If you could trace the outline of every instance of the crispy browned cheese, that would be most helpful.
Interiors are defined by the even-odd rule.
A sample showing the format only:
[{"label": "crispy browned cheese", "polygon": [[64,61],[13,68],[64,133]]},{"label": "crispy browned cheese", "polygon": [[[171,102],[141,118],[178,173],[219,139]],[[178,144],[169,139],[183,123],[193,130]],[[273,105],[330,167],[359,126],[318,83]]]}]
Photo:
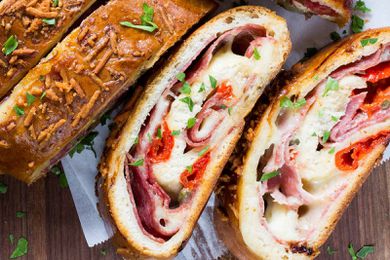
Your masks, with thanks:
[{"label": "crispy browned cheese", "polygon": [[[79,136],[85,132],[119,95],[132,85],[139,76],[156,62],[162,54],[178,40],[185,32],[215,6],[211,1],[196,0],[168,1],[164,0],[146,1],[113,0],[98,9],[85,19],[79,27],[73,31],[44,59],[17,84],[11,93],[0,105],[0,173],[11,175],[27,183],[31,183],[41,176],[48,167],[60,159],[71,147]],[[144,4],[147,4],[154,9],[153,22],[159,27],[153,32],[121,26],[120,22],[125,21],[140,24]]]}]

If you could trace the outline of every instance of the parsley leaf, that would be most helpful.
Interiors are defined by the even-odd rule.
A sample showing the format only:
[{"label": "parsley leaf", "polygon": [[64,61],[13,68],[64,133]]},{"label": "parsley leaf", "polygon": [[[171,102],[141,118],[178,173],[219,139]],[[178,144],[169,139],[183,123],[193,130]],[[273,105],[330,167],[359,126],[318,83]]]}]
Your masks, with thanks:
[{"label": "parsley leaf", "polygon": [[72,149],[69,153],[70,157],[73,157],[74,153],[76,152],[80,154],[83,150],[87,149],[92,151],[93,152],[95,157],[97,157],[96,151],[95,151],[93,146],[94,144],[94,139],[98,134],[98,132],[94,131],[92,131],[86,136],[74,147]]},{"label": "parsley leaf", "polygon": [[268,173],[263,173],[263,174],[260,179],[260,181],[266,181],[274,177],[279,175],[280,173],[280,171],[278,170],[273,171]]},{"label": "parsley leaf", "polygon": [[35,99],[36,99],[34,95],[33,95],[28,92],[26,93],[27,105],[30,106],[34,103]]},{"label": "parsley leaf", "polygon": [[261,56],[257,48],[255,47],[253,51],[253,56],[255,60],[260,60]]},{"label": "parsley leaf", "polygon": [[17,211],[16,213],[16,217],[19,218],[24,218],[26,216],[26,212],[22,211]]},{"label": "parsley leaf", "polygon": [[59,4],[59,0],[53,0],[52,3],[53,3],[53,7],[58,7]]},{"label": "parsley leaf", "polygon": [[130,166],[134,166],[138,167],[139,166],[143,166],[144,163],[144,159],[140,159],[134,162],[129,164]]},{"label": "parsley leaf", "polygon": [[341,118],[336,116],[331,116],[332,121],[336,122]]},{"label": "parsley leaf", "polygon": [[192,165],[190,166],[186,166],[186,169],[191,175],[193,171],[193,166]]},{"label": "parsley leaf", "polygon": [[340,34],[337,32],[335,31],[330,33],[330,38],[333,39],[331,40],[335,42],[340,40],[341,38]]},{"label": "parsley leaf", "polygon": [[7,56],[13,52],[13,51],[17,49],[18,45],[18,42],[16,37],[17,36],[11,35],[4,44],[2,50],[3,53]]},{"label": "parsley leaf", "polygon": [[187,122],[187,127],[188,129],[192,128],[195,124],[196,122],[196,118],[189,118]]},{"label": "parsley leaf", "polygon": [[228,110],[228,114],[231,115],[232,107],[229,107]]},{"label": "parsley leaf", "polygon": [[0,194],[5,194],[7,192],[8,188],[8,186],[2,182],[0,182]]},{"label": "parsley leaf", "polygon": [[217,85],[217,81],[213,76],[209,75],[209,77],[210,83],[212,88],[215,89]]},{"label": "parsley leaf", "polygon": [[297,109],[301,108],[302,107],[306,104],[306,100],[304,98],[300,99],[295,102],[291,101],[287,96],[283,96],[280,101],[280,107],[284,108]]},{"label": "parsley leaf", "polygon": [[106,256],[107,254],[107,250],[103,248],[103,249],[100,250],[100,254],[103,256]]},{"label": "parsley leaf", "polygon": [[337,91],[339,89],[339,85],[337,80],[333,79],[332,77],[328,77],[325,87],[325,89],[323,95],[322,95],[323,97],[327,96],[328,92],[331,91]]},{"label": "parsley leaf", "polygon": [[145,2],[143,5],[143,14],[141,17],[141,25],[136,25],[130,22],[126,21],[124,21],[120,22],[120,25],[131,28],[143,30],[149,32],[154,32],[158,27],[153,21],[154,9],[147,4]]},{"label": "parsley leaf", "polygon": [[176,77],[180,82],[184,82],[186,76],[184,72],[181,72],[177,74]]},{"label": "parsley leaf", "polygon": [[61,188],[67,188],[68,186],[68,184],[65,173],[64,172],[60,163],[51,168],[50,172],[51,172],[58,177],[59,184]]},{"label": "parsley leaf", "polygon": [[181,93],[189,95],[191,92],[191,87],[188,82],[184,82],[182,86],[179,90]]},{"label": "parsley leaf", "polygon": [[335,150],[335,147],[333,147],[327,152],[330,154],[334,154]]},{"label": "parsley leaf", "polygon": [[14,108],[15,113],[19,116],[23,116],[25,113],[22,107],[21,109],[19,106],[15,105]]},{"label": "parsley leaf", "polygon": [[11,245],[12,244],[14,243],[14,235],[13,234],[9,234],[8,239]]},{"label": "parsley leaf", "polygon": [[43,91],[42,95],[40,96],[40,100],[42,100],[46,95],[46,91]]},{"label": "parsley leaf", "polygon": [[351,20],[351,29],[353,33],[357,33],[362,32],[363,28],[365,23],[363,19],[358,16],[354,15],[352,15]]},{"label": "parsley leaf", "polygon": [[360,248],[356,254],[357,257],[363,259],[369,254],[374,252],[374,247],[369,245],[364,245],[361,249]]},{"label": "parsley leaf", "polygon": [[100,124],[102,125],[106,125],[108,119],[109,121],[111,118],[111,111],[108,111],[102,115],[100,119]]},{"label": "parsley leaf", "polygon": [[338,251],[334,249],[329,246],[328,246],[326,250],[327,250],[328,255],[332,255],[336,253]]},{"label": "parsley leaf", "polygon": [[10,259],[13,259],[26,255],[28,251],[28,242],[26,238],[22,237],[18,239],[18,241],[15,249],[12,254],[11,253]]},{"label": "parsley leaf", "polygon": [[353,260],[357,260],[357,257],[353,247],[352,243],[349,243],[348,247],[348,251],[352,259]]},{"label": "parsley leaf", "polygon": [[206,91],[205,90],[205,85],[202,81],[202,83],[199,89],[198,93]]},{"label": "parsley leaf", "polygon": [[378,39],[376,38],[365,38],[367,39],[362,39],[360,42],[362,47],[366,47],[365,46],[370,44],[374,44],[376,43]]},{"label": "parsley leaf", "polygon": [[372,10],[370,9],[368,7],[367,8],[364,1],[360,0],[359,0],[355,3],[354,10],[360,11],[364,13],[370,12]]},{"label": "parsley leaf", "polygon": [[202,149],[198,154],[200,156],[204,155],[209,149],[211,147],[208,145]]},{"label": "parsley leaf", "polygon": [[160,126],[157,130],[157,138],[160,139],[162,138],[162,133],[161,128]]},{"label": "parsley leaf", "polygon": [[56,24],[56,19],[54,18],[49,19],[45,18],[43,18],[42,21],[47,24],[52,26]]},{"label": "parsley leaf", "polygon": [[322,142],[325,143],[329,140],[330,135],[330,131],[324,131],[322,139]]},{"label": "parsley leaf", "polygon": [[180,135],[180,130],[173,130],[171,133],[172,136],[176,136]]},{"label": "parsley leaf", "polygon": [[188,105],[189,110],[190,110],[192,113],[194,104],[191,98],[189,97],[184,97],[186,98],[181,98],[180,101]]}]

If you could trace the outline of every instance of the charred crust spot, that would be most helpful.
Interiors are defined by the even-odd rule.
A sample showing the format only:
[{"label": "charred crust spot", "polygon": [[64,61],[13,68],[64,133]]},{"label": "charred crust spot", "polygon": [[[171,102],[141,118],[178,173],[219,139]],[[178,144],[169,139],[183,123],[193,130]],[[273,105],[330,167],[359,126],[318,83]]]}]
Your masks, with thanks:
[{"label": "charred crust spot", "polygon": [[290,244],[290,249],[292,253],[294,253],[305,254],[309,256],[313,254],[313,249],[304,245],[302,245],[292,244],[291,246]]},{"label": "charred crust spot", "polygon": [[228,25],[229,24],[233,22],[234,18],[229,16],[229,17],[226,18],[225,21]]}]

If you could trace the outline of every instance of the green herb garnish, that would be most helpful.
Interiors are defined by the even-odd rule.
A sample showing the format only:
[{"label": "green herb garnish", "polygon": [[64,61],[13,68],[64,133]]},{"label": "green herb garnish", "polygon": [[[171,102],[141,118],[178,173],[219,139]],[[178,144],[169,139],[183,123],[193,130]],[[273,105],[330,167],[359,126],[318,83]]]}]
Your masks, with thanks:
[{"label": "green herb garnish", "polygon": [[326,250],[327,250],[328,255],[334,255],[335,254],[337,250],[334,249],[329,246],[328,246]]},{"label": "green herb garnish", "polygon": [[95,137],[99,134],[97,133],[99,132],[93,131],[86,136],[75,146],[72,149],[69,153],[70,157],[73,157],[74,153],[77,152],[79,154],[86,149],[89,150],[91,150],[96,158],[97,158],[97,156],[96,151],[95,151],[93,146]]},{"label": "green herb garnish", "polygon": [[192,165],[190,166],[186,166],[186,169],[191,175],[193,171],[193,166]]},{"label": "green herb garnish", "polygon": [[35,99],[36,99],[34,95],[33,95],[28,92],[26,93],[27,105],[30,106],[34,103]]},{"label": "green herb garnish", "polygon": [[13,36],[10,36],[4,44],[2,50],[3,53],[7,56],[13,52],[13,51],[17,49],[18,45],[18,40],[17,42],[16,36],[12,35]]},{"label": "green herb garnish", "polygon": [[171,133],[172,136],[176,136],[180,135],[180,130],[173,130]]},{"label": "green herb garnish", "polygon": [[53,6],[54,7],[58,7],[59,3],[59,0],[52,0]]},{"label": "green herb garnish", "polygon": [[280,107],[284,108],[297,109],[301,108],[302,107],[306,104],[306,100],[304,98],[300,99],[295,102],[291,101],[287,96],[283,96],[280,101]]},{"label": "green herb garnish", "polygon": [[162,137],[162,133],[161,128],[160,126],[157,130],[157,138],[161,139]]},{"label": "green herb garnish", "polygon": [[11,245],[12,244],[14,243],[14,235],[13,234],[9,234],[8,239]]},{"label": "green herb garnish", "polygon": [[191,129],[195,124],[196,122],[196,118],[189,118],[187,122],[187,129]]},{"label": "green herb garnish", "polygon": [[199,89],[198,93],[205,91],[205,85],[202,81],[202,83]]},{"label": "green herb garnish", "polygon": [[362,20],[359,16],[353,15],[352,14],[351,21],[351,29],[353,33],[357,33],[362,32],[363,28],[365,23],[363,19]]},{"label": "green herb garnish", "polygon": [[46,91],[43,91],[43,92],[40,97],[40,100],[44,100],[43,99],[46,95]]},{"label": "green herb garnish", "polygon": [[18,239],[18,241],[15,249],[12,254],[11,253],[10,259],[13,259],[26,255],[28,251],[28,242],[26,238],[22,237]]},{"label": "green herb garnish", "polygon": [[275,170],[277,171],[273,171],[268,173],[263,173],[263,174],[260,179],[260,181],[266,181],[274,177],[279,175],[280,173],[280,171],[279,170]]},{"label": "green herb garnish", "polygon": [[332,121],[337,122],[340,118],[341,117],[331,116]]},{"label": "green herb garnish", "polygon": [[120,22],[121,25],[130,28],[143,30],[149,32],[154,32],[158,27],[153,21],[154,9],[147,4],[145,2],[143,5],[143,14],[141,17],[141,25],[136,25],[130,22],[126,21],[124,21]]},{"label": "green herb garnish", "polygon": [[191,98],[189,97],[184,97],[186,98],[181,98],[180,101],[188,105],[189,110],[190,110],[192,113],[194,104]]},{"label": "green herb garnish", "polygon": [[330,38],[333,39],[331,40],[335,42],[340,40],[341,38],[340,34],[337,32],[335,31],[330,33]]},{"label": "green herb garnish", "polygon": [[369,254],[374,252],[374,247],[369,245],[364,245],[356,254],[356,255],[358,258],[363,259]]},{"label": "green herb garnish", "polygon": [[325,88],[324,92],[322,96],[325,97],[328,93],[330,91],[337,91],[339,89],[339,85],[338,81],[332,78],[333,77],[328,77],[325,87]]},{"label": "green herb garnish", "polygon": [[140,159],[134,162],[129,164],[130,166],[134,166],[138,167],[139,166],[143,166],[144,163],[144,159]]},{"label": "green herb garnish", "polygon": [[186,76],[184,72],[181,72],[177,74],[176,77],[180,82],[184,82]]},{"label": "green herb garnish", "polygon": [[24,218],[26,216],[26,212],[22,211],[17,211],[16,213],[16,217],[19,218]]},{"label": "green herb garnish", "polygon": [[61,188],[67,188],[68,186],[68,184],[67,179],[62,167],[61,168],[60,163],[51,168],[50,172],[57,176],[58,178],[59,184]]},{"label": "green herb garnish", "polygon": [[324,131],[322,139],[322,142],[325,143],[329,140],[330,135],[330,131]]},{"label": "green herb garnish", "polygon": [[0,182],[0,194],[5,194],[7,192],[8,188],[8,186],[2,182]]},{"label": "green herb garnish", "polygon": [[228,114],[231,115],[232,108],[230,106],[228,109]]},{"label": "green herb garnish", "polygon": [[103,249],[100,250],[100,254],[103,256],[106,256],[107,254],[107,250],[103,248]]},{"label": "green herb garnish", "polygon": [[139,137],[136,137],[134,140],[134,144],[138,144],[139,140]]},{"label": "green herb garnish", "polygon": [[260,60],[261,56],[257,48],[255,47],[253,52],[253,56],[255,60]]},{"label": "green herb garnish", "polygon": [[19,116],[23,116],[25,114],[24,109],[19,107],[20,106],[15,105],[14,108],[15,113]]},{"label": "green herb garnish", "polygon": [[43,18],[42,21],[47,24],[52,26],[56,24],[56,19],[54,18],[49,19],[45,18]]},{"label": "green herb garnish", "polygon": [[370,44],[374,44],[379,40],[376,38],[365,38],[367,39],[362,39],[360,42],[362,47],[366,47],[365,46]]},{"label": "green herb garnish", "polygon": [[359,0],[355,3],[354,10],[360,11],[364,13],[370,12],[372,10],[370,9],[368,7],[367,8],[364,1],[360,0]]},{"label": "green herb garnish", "polygon": [[179,90],[181,93],[189,95],[191,92],[191,87],[188,82],[184,82],[182,86]]},{"label": "green herb garnish", "polygon": [[206,147],[201,150],[198,154],[200,156],[204,155],[209,149],[210,147],[208,144]]},{"label": "green herb garnish", "polygon": [[333,147],[327,152],[330,154],[334,154],[335,150],[335,147]]},{"label": "green herb garnish", "polygon": [[215,89],[217,85],[217,81],[213,76],[209,75],[210,84],[213,89]]}]

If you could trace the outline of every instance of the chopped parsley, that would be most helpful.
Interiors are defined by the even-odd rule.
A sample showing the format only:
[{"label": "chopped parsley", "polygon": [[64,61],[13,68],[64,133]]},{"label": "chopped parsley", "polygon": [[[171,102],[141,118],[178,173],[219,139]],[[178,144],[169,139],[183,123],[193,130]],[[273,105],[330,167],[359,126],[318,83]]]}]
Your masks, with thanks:
[{"label": "chopped parsley", "polygon": [[76,152],[79,154],[85,150],[85,149],[90,150],[91,150],[96,158],[97,158],[97,156],[96,151],[95,151],[93,146],[95,137],[98,135],[98,132],[94,131],[92,131],[80,141],[77,145],[73,147],[69,153],[70,157],[74,157],[73,156]]},{"label": "chopped parsley", "polygon": [[330,131],[324,131],[322,139],[322,142],[325,143],[329,140],[330,135]]},{"label": "chopped parsley", "polygon": [[333,77],[328,77],[325,87],[325,88],[324,92],[322,96],[324,97],[327,96],[328,92],[331,91],[337,91],[339,89],[339,85],[338,81],[332,78]]},{"label": "chopped parsley", "polygon": [[188,129],[192,128],[195,124],[196,122],[196,118],[189,118],[187,122],[187,127]]},{"label": "chopped parsley", "polygon": [[186,169],[191,175],[193,171],[193,166],[192,165],[190,166],[186,166]]},{"label": "chopped parsley", "polygon": [[24,109],[19,107],[20,106],[15,105],[14,108],[15,113],[19,116],[23,116],[25,114]]},{"label": "chopped parsley", "polygon": [[17,36],[11,35],[4,44],[2,50],[3,53],[7,56],[13,52],[13,51],[17,49],[18,45],[18,42],[16,37]]},{"label": "chopped parsley", "polygon": [[9,234],[8,239],[11,245],[12,244],[13,246],[14,242],[14,235],[13,234]]},{"label": "chopped parsley", "polygon": [[101,125],[106,125],[108,119],[109,121],[111,118],[111,111],[108,111],[102,115],[100,119],[100,120]]},{"label": "chopped parsley", "polygon": [[189,95],[191,92],[191,87],[188,82],[184,82],[182,86],[179,90],[181,93]]},{"label": "chopped parsley", "polygon": [[176,136],[180,135],[180,130],[173,130],[171,133],[172,136]]},{"label": "chopped parsley", "polygon": [[328,246],[326,250],[327,250],[328,255],[333,255],[338,251],[332,248],[333,247]]},{"label": "chopped parsley", "polygon": [[176,77],[180,82],[184,82],[186,76],[184,72],[181,72],[177,74]]},{"label": "chopped parsley", "polygon": [[198,93],[206,91],[205,90],[205,85],[202,81],[202,83],[199,89]]},{"label": "chopped parsley", "polygon": [[260,60],[261,56],[257,48],[255,47],[253,52],[253,56],[255,60]]},{"label": "chopped parsley", "polygon": [[191,98],[189,97],[184,97],[186,98],[181,98],[180,101],[188,105],[189,110],[192,112],[193,110],[194,104]]},{"label": "chopped parsley", "polygon": [[56,19],[54,18],[49,19],[45,18],[43,18],[42,21],[47,24],[52,26],[56,24]]},{"label": "chopped parsley", "polygon": [[100,254],[103,256],[106,256],[107,254],[107,250],[103,248],[103,249],[100,250]]},{"label": "chopped parsley", "polygon": [[335,147],[332,147],[329,151],[328,153],[330,154],[334,154],[335,150]]},{"label": "chopped parsley", "polygon": [[215,89],[217,85],[217,81],[213,76],[209,75],[210,84],[213,89]]},{"label": "chopped parsley", "polygon": [[231,115],[232,108],[230,106],[228,109],[228,114]]},{"label": "chopped parsley", "polygon": [[157,138],[161,139],[162,137],[162,133],[161,128],[160,126],[157,130]]},{"label": "chopped parsley", "polygon": [[145,2],[143,5],[143,14],[141,17],[141,25],[137,25],[132,23],[128,21],[124,21],[120,22],[120,25],[131,28],[136,29],[143,30],[149,32],[154,32],[159,27],[153,22],[154,10],[154,9],[147,4]]},{"label": "chopped parsley", "polygon": [[354,15],[352,15],[351,20],[351,29],[353,33],[358,33],[363,31],[363,28],[365,23],[363,19],[358,16]]},{"label": "chopped parsley", "polygon": [[19,218],[24,218],[26,216],[26,212],[22,211],[17,211],[16,213],[16,217]]},{"label": "chopped parsley", "polygon": [[340,34],[338,32],[334,31],[330,33],[330,36],[331,40],[335,42],[340,40],[341,38]]},{"label": "chopped parsley", "polygon": [[367,257],[367,255],[374,252],[374,247],[369,245],[366,245],[361,248],[356,252],[355,251],[353,247],[352,243],[349,243],[348,247],[348,251],[350,255],[352,260],[363,259]]},{"label": "chopped parsley", "polygon": [[198,154],[200,156],[202,156],[209,150],[210,146],[208,145],[202,149]]},{"label": "chopped parsley", "polygon": [[10,257],[10,259],[13,259],[26,255],[28,251],[28,242],[26,238],[22,237],[18,239],[16,247]]},{"label": "chopped parsley", "polygon": [[280,171],[278,170],[273,171],[268,173],[263,173],[263,174],[260,179],[260,181],[266,181],[274,177],[279,175],[280,173]]},{"label": "chopped parsley", "polygon": [[390,108],[390,100],[384,100],[381,104],[381,108],[382,110],[386,110]]},{"label": "chopped parsley", "polygon": [[379,40],[376,38],[365,38],[367,39],[362,39],[360,42],[362,47],[366,47],[365,46],[370,44],[374,44]]},{"label": "chopped parsley", "polygon": [[53,166],[51,170],[49,171],[51,172],[58,177],[59,184],[61,188],[67,188],[68,186],[68,182],[65,174],[63,170],[62,166],[59,165],[61,164],[56,164],[58,165]]},{"label": "chopped parsley", "polygon": [[136,137],[134,140],[134,144],[138,144],[139,140],[139,137]]},{"label": "chopped parsley", "polygon": [[58,7],[59,4],[59,0],[53,0],[52,3],[53,3],[53,7]]},{"label": "chopped parsley", "polygon": [[354,10],[359,11],[363,12],[361,13],[366,13],[371,11],[371,9],[366,6],[364,1],[360,0],[359,0],[357,1],[356,2],[354,8]]},{"label": "chopped parsley", "polygon": [[316,132],[313,132],[311,136],[315,136],[313,137],[317,136]]},{"label": "chopped parsley", "polygon": [[46,91],[43,91],[42,95],[40,96],[40,100],[42,100],[46,95]]},{"label": "chopped parsley", "polygon": [[39,78],[40,81],[43,82],[45,81],[45,76],[44,75],[40,75]]},{"label": "chopped parsley", "polygon": [[7,192],[8,188],[8,186],[2,182],[0,182],[0,194],[5,194]]},{"label": "chopped parsley", "polygon": [[319,80],[319,76],[317,75],[316,75],[312,78],[314,78],[314,80],[318,81]]},{"label": "chopped parsley", "polygon": [[332,121],[337,122],[340,118],[341,117],[331,116]]},{"label": "chopped parsley", "polygon": [[289,146],[295,145],[299,145],[300,144],[300,140],[297,138],[298,139],[294,139],[289,142]]},{"label": "chopped parsley", "polygon": [[35,99],[36,99],[34,95],[33,95],[28,92],[26,93],[27,105],[30,106],[34,103]]},{"label": "chopped parsley", "polygon": [[152,142],[152,138],[150,133],[147,133],[147,137],[149,142]]},{"label": "chopped parsley", "polygon": [[134,167],[143,166],[144,162],[144,159],[140,159],[134,162],[129,164],[131,166],[136,166]]},{"label": "chopped parsley", "polygon": [[291,101],[291,99],[286,96],[283,96],[280,101],[280,107],[284,108],[297,109],[301,108],[302,107],[306,104],[306,102],[305,98],[302,98],[298,100],[295,102]]}]

